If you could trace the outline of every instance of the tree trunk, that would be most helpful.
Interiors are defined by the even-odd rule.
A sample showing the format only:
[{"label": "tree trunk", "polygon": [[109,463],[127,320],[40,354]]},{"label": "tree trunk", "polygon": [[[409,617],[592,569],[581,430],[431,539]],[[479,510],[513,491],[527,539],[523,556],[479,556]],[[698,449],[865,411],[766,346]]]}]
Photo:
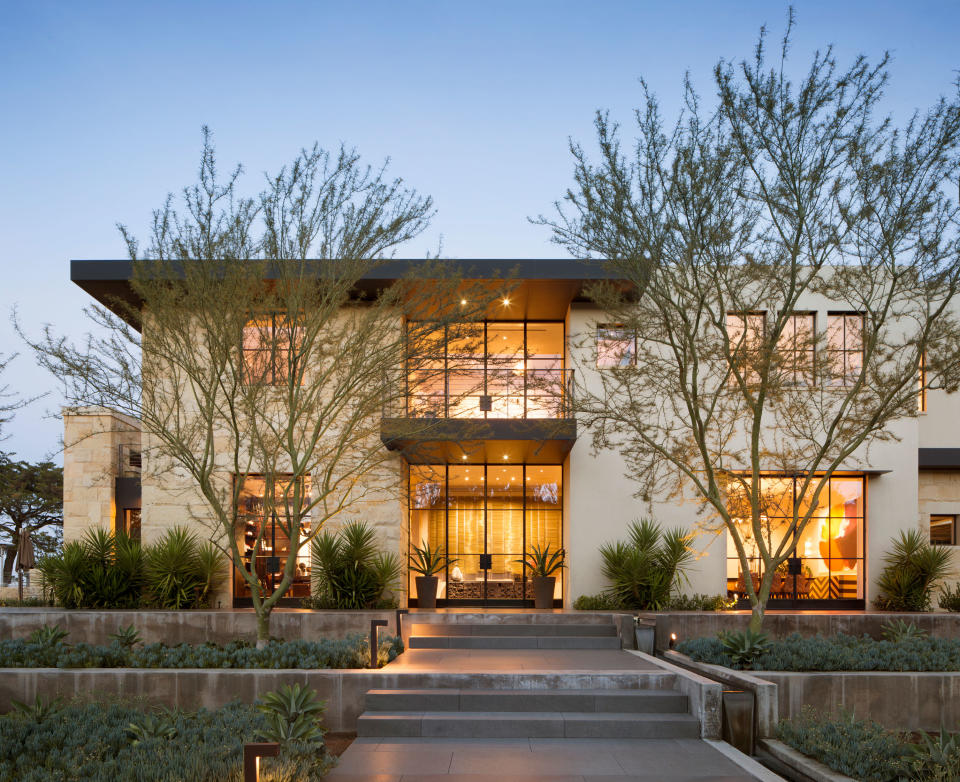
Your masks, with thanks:
[{"label": "tree trunk", "polygon": [[257,615],[257,648],[262,650],[267,644],[270,637],[270,624],[271,608],[265,608],[261,607],[256,609]]},{"label": "tree trunk", "polygon": [[749,630],[755,633],[759,633],[762,629],[765,616],[765,605],[758,602],[753,605],[751,619],[749,625]]}]

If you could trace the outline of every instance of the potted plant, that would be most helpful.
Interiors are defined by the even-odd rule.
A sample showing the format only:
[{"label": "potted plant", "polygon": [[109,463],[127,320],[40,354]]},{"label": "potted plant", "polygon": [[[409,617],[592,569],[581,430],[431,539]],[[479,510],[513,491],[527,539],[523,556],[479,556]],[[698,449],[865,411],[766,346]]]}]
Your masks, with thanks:
[{"label": "potted plant", "polygon": [[457,561],[447,557],[442,547],[431,548],[430,544],[424,540],[423,548],[413,544],[413,555],[409,556],[410,569],[420,575],[415,578],[417,592],[418,608],[436,608],[436,602],[438,579],[435,574],[441,571],[448,564],[452,564]]},{"label": "potted plant", "polygon": [[535,608],[540,609],[547,609],[552,608],[556,579],[554,573],[564,567],[565,552],[562,548],[550,553],[550,543],[543,548],[534,544],[523,559],[514,561],[526,565],[531,574],[534,588]]}]

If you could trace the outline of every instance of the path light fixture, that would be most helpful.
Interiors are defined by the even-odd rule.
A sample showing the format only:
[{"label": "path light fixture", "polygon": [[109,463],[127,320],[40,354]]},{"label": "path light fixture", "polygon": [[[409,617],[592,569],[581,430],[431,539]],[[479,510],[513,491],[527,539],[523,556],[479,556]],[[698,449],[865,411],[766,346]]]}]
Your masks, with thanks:
[{"label": "path light fixture", "polygon": [[260,777],[259,773],[260,761],[260,757],[276,757],[279,753],[279,744],[275,742],[262,742],[258,743],[250,743],[244,744],[243,754],[244,782],[259,782]]},{"label": "path light fixture", "polygon": [[669,649],[674,650],[678,637],[675,632],[670,634],[669,641]]},{"label": "path light fixture", "polygon": [[388,626],[388,621],[383,619],[373,619],[370,623],[370,667],[376,669],[378,662],[379,636],[380,628]]}]

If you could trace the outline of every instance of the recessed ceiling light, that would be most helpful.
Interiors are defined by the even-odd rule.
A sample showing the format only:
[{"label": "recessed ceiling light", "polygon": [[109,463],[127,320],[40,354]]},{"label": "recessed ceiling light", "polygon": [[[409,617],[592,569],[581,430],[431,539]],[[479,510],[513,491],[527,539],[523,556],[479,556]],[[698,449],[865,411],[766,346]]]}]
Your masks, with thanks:
[{"label": "recessed ceiling light", "polygon": [[506,454],[504,454],[503,457],[504,460],[506,460],[508,459],[508,455]]},{"label": "recessed ceiling light", "polygon": [[510,300],[508,297],[504,297],[503,300],[503,305],[505,306],[509,306],[510,304]]},{"label": "recessed ceiling light", "polygon": [[461,299],[460,302],[461,306],[465,306],[467,304],[467,300],[465,299]]},{"label": "recessed ceiling light", "polygon": [[467,459],[467,455],[465,454],[462,455],[462,460],[466,460]]}]

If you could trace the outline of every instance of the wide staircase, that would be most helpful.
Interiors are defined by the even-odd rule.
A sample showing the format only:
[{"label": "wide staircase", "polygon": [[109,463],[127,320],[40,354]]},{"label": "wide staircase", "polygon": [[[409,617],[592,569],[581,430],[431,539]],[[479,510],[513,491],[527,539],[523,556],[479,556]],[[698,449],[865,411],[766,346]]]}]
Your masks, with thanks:
[{"label": "wide staircase", "polygon": [[[662,671],[637,671],[632,675],[590,669],[579,652],[575,669],[561,674],[535,672],[505,676],[457,676],[444,683],[442,675],[434,675],[428,688],[374,689],[365,693],[364,712],[358,717],[357,730],[359,737],[502,738],[694,738],[700,735],[699,721],[689,713],[688,697],[674,689],[675,677]],[[532,650],[548,650],[553,659],[564,650],[597,650],[609,666],[610,654],[620,654],[620,640],[616,625],[542,621],[534,624],[484,623],[414,623],[408,641],[409,654],[417,655],[417,650],[446,650],[445,654],[456,655],[465,650],[490,650],[491,654],[509,655],[513,650],[528,660]]]}]

